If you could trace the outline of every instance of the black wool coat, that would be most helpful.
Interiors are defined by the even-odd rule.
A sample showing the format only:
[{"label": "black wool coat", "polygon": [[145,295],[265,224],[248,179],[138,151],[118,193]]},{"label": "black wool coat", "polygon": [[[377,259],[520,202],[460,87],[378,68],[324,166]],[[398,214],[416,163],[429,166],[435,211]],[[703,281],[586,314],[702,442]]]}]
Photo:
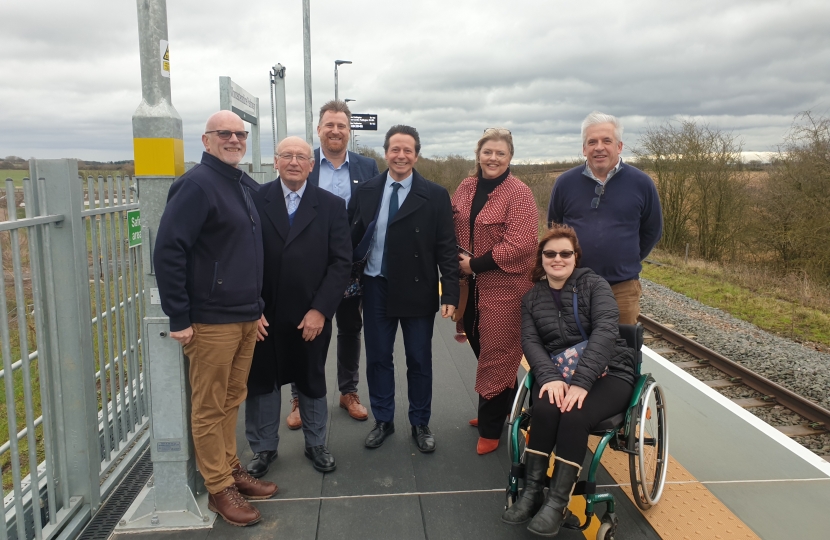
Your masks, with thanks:
[{"label": "black wool coat", "polygon": [[[277,179],[261,187],[254,200],[262,220],[264,252],[264,277],[262,295],[265,305],[263,313],[270,326],[266,328],[268,335],[264,341],[257,342],[248,382],[248,394],[257,395],[270,392],[276,384],[296,383],[301,392],[311,397],[322,397],[326,394],[325,363],[331,335],[331,322],[348,283],[351,269],[351,246],[346,208],[342,199],[308,183],[295,215],[293,225],[289,226],[288,215],[280,181]],[[327,318],[321,335],[310,342],[304,341],[297,327],[310,309],[317,309]]]},{"label": "black wool coat", "polygon": [[633,384],[635,380],[635,359],[633,349],[629,348],[619,334],[619,311],[609,283],[588,268],[576,268],[566,283],[561,292],[561,313],[552,297],[547,279],[536,283],[522,298],[522,348],[533,374],[540,386],[553,381],[564,381],[551,359],[551,353],[557,354],[583,340],[575,321],[573,310],[573,290],[577,291],[578,311],[583,329],[588,336],[588,342],[571,383],[590,391],[593,384],[608,366],[608,376],[618,377]]},{"label": "black wool coat", "polygon": [[[433,315],[439,308],[438,284],[440,271],[441,295],[440,304],[458,306],[460,293],[459,280],[458,252],[450,198],[446,189],[422,177],[417,171],[413,170],[413,182],[409,193],[387,229],[386,237],[388,274],[388,292],[387,317],[420,317]],[[376,214],[387,179],[387,170],[359,187],[349,203],[352,243],[356,248]]]}]

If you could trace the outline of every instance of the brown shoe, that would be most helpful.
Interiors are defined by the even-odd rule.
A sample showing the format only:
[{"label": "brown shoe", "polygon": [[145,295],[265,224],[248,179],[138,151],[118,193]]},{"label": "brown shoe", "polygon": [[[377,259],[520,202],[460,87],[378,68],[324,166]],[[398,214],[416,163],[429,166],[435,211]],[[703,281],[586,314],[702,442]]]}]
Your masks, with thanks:
[{"label": "brown shoe", "polygon": [[234,479],[235,485],[241,495],[245,498],[251,500],[256,500],[267,499],[273,496],[278,490],[278,486],[274,483],[269,481],[259,480],[251,476],[246,470],[240,466],[232,470],[232,475]]},{"label": "brown shoe", "polygon": [[291,413],[287,416],[286,420],[288,428],[292,430],[296,430],[302,427],[302,420],[298,408],[299,405],[298,398],[291,399],[292,408]]},{"label": "brown shoe", "polygon": [[365,421],[368,417],[368,411],[360,402],[359,395],[355,392],[340,396],[340,407],[347,410],[348,414],[353,418],[360,421]]},{"label": "brown shoe", "polygon": [[260,521],[261,517],[260,512],[247,501],[239,492],[234,484],[216,494],[209,494],[208,505],[208,509],[219,514],[227,522],[232,525],[242,527],[252,525]]}]

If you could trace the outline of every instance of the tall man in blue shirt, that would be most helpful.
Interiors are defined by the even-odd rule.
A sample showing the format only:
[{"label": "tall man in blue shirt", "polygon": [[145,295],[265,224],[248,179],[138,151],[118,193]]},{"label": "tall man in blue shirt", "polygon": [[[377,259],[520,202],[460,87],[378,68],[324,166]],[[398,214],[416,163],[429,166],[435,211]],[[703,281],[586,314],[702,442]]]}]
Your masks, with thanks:
[{"label": "tall man in blue shirt", "polygon": [[367,382],[375,426],[364,441],[367,448],[378,448],[394,430],[395,392],[393,350],[398,324],[402,328],[406,359],[409,406],[408,417],[415,443],[421,452],[435,451],[435,440],[428,425],[431,414],[432,382],[432,356],[431,345],[435,314],[439,309],[439,269],[441,286],[440,309],[443,318],[451,317],[459,301],[457,246],[450,199],[446,189],[424,178],[413,168],[420,152],[419,135],[413,127],[398,125],[387,131],[384,146],[389,169],[361,186],[353,196],[349,206],[352,242],[356,247],[375,221],[374,234],[363,279]]},{"label": "tall man in blue shirt", "polygon": [[[324,104],[320,110],[317,131],[321,147],[314,150],[314,167],[308,177],[308,182],[344,199],[346,207],[359,185],[380,173],[376,161],[347,150],[350,136],[351,112],[345,102],[332,100]],[[337,324],[337,375],[340,394],[340,406],[354,419],[365,422],[369,413],[361,403],[357,391],[361,345],[362,316],[360,296],[342,300],[335,317]],[[303,424],[299,413],[296,386],[292,385],[292,409],[286,420],[289,429],[299,429]]]},{"label": "tall man in blue shirt", "polygon": [[639,313],[641,264],[662,236],[662,214],[659,197],[654,183],[650,177],[636,168],[623,162],[620,156],[623,146],[622,138],[623,126],[616,117],[598,112],[591,112],[582,123],[583,154],[587,162],[564,173],[554,183],[548,211],[548,223],[564,223],[574,228],[583,252],[581,265],[590,268],[609,282],[619,307],[621,324],[635,324]]}]

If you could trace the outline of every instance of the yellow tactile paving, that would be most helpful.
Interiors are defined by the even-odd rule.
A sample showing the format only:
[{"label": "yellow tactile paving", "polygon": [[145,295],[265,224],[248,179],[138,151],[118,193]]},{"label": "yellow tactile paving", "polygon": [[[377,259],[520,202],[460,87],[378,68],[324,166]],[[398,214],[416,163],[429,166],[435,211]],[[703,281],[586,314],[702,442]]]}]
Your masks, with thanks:
[{"label": "yellow tactile paving", "polygon": [[[754,540],[760,538],[736,516],[732,512],[689,472],[670,456],[665,488],[659,503],[654,507],[642,513],[654,529],[664,540],[675,539],[714,539],[723,540],[731,539]],[[630,499],[634,502],[630,486],[628,454],[607,449],[603,454],[601,463]],[[589,448],[594,451],[600,438],[592,436],[589,441]]]}]

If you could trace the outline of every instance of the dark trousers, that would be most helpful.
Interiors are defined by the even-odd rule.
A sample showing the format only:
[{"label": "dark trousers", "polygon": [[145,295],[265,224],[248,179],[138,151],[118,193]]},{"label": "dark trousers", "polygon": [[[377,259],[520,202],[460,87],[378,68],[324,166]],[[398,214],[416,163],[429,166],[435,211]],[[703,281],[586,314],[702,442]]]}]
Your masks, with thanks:
[{"label": "dark trousers", "polygon": [[[281,406],[281,389],[279,385],[275,385],[274,390],[270,393],[247,397],[245,412],[246,437],[253,452],[273,451],[278,449]],[[299,408],[306,447],[312,447],[326,444],[328,412],[327,405],[327,397],[312,398],[298,392]]]},{"label": "dark trousers", "polygon": [[[491,439],[499,439],[519,384],[515,383],[513,388],[507,388],[497,395],[487,400],[479,394],[478,411],[478,429],[480,437]],[[478,290],[474,278],[469,277],[469,293],[463,317],[464,330],[468,341],[476,357],[480,356],[481,347],[478,326],[478,314],[476,310]]]},{"label": "dark trousers", "polygon": [[411,425],[428,425],[431,414],[432,382],[432,355],[431,344],[433,332],[434,315],[422,317],[386,317],[388,282],[384,277],[364,276],[363,314],[365,322],[366,372],[371,407],[374,418],[379,422],[390,422],[394,420],[395,404],[395,379],[393,357],[394,343],[399,323],[402,330],[405,348],[409,404],[408,416]]},{"label": "dark trousers", "polygon": [[[363,324],[361,312],[362,297],[354,297],[342,300],[334,316],[337,323],[337,371],[338,387],[342,395],[357,392],[357,387],[359,380],[359,362],[361,350],[361,332]],[[296,385],[292,383],[291,388],[292,399],[298,399],[298,394]]]},{"label": "dark trousers", "polygon": [[338,330],[337,337],[337,375],[339,391],[344,395],[356,392],[359,379],[359,362],[361,350],[361,332],[363,324],[361,313],[361,296],[341,300],[335,316]]},{"label": "dark trousers", "polygon": [[582,463],[586,452],[589,434],[600,422],[623,411],[628,407],[634,387],[628,382],[613,376],[605,376],[595,382],[585,398],[581,410],[575,404],[569,412],[561,413],[555,402],[551,405],[548,392],[539,399],[540,385],[535,381],[532,390],[533,404],[528,448],[548,454],[556,447],[556,457],[576,463]]}]

